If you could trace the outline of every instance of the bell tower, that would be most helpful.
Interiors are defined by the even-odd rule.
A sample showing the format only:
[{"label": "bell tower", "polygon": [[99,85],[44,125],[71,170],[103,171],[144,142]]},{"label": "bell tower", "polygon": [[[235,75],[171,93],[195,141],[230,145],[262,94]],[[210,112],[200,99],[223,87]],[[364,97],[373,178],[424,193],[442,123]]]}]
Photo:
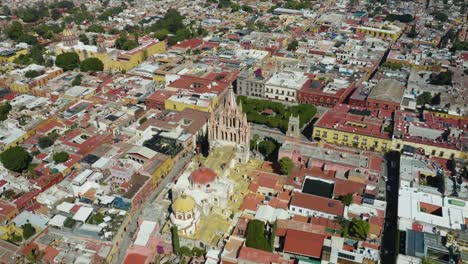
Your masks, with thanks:
[{"label": "bell tower", "polygon": [[102,35],[99,35],[96,41],[97,48],[97,52],[100,53],[106,53],[106,47],[104,41],[104,39]]},{"label": "bell tower", "polygon": [[300,124],[299,115],[298,117],[294,117],[292,114],[289,119],[288,125],[288,129],[286,135],[286,136],[295,138],[299,138],[300,134]]}]

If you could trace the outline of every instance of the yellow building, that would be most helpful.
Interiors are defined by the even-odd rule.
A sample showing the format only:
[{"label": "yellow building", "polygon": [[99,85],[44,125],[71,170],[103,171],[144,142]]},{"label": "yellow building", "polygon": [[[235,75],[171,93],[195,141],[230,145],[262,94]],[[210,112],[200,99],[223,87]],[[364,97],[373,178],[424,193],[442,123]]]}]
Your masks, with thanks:
[{"label": "yellow building", "polygon": [[157,186],[163,178],[165,178],[173,168],[173,162],[170,156],[159,153],[155,156],[155,157],[148,161],[140,171],[140,174],[146,176],[151,177],[154,186]]},{"label": "yellow building", "polygon": [[391,149],[392,144],[392,140],[389,138],[385,138],[374,136],[362,134],[350,131],[341,131],[333,128],[319,127],[314,127],[314,137],[319,138],[325,142],[341,146],[345,146],[368,150],[376,151],[385,152]]},{"label": "yellow building", "polygon": [[63,69],[57,67],[53,67],[45,70],[45,72],[41,75],[34,78],[30,78],[22,77],[24,78],[18,80],[14,80],[13,82],[8,85],[10,89],[10,90],[21,93],[26,93],[30,92],[32,88],[45,85],[49,82],[48,81],[58,76],[63,73]]},{"label": "yellow building", "polygon": [[12,62],[21,55],[25,55],[29,52],[28,51],[27,49],[21,49],[23,50],[16,51],[12,51],[0,52],[0,63]]},{"label": "yellow building", "polygon": [[165,100],[165,109],[168,110],[182,111],[187,108],[196,110],[204,112],[211,112],[217,107],[218,103],[218,97],[216,94],[210,93],[194,94],[196,93],[183,93],[177,94],[172,96]]},{"label": "yellow building", "polygon": [[401,151],[405,145],[410,146],[423,151],[425,155],[428,155],[434,157],[439,157],[447,159],[453,158],[464,159],[468,159],[468,152],[461,150],[453,148],[444,147],[443,145],[435,145],[420,143],[402,139],[394,139],[392,142],[392,150]]},{"label": "yellow building", "polygon": [[402,29],[394,25],[388,24],[381,24],[383,25],[367,26],[360,26],[356,28],[356,32],[359,33],[363,33],[369,35],[373,37],[382,38],[390,38],[394,41],[396,41],[402,33]]},{"label": "yellow building", "polygon": [[[20,242],[23,238],[23,229],[20,227],[15,227],[17,226],[13,223],[11,223],[9,224],[0,226],[0,237],[1,239],[6,241],[9,240],[17,242]],[[20,241],[15,241],[15,238],[19,240]]]},{"label": "yellow building", "polygon": [[105,46],[104,39],[100,37],[98,38],[96,46],[92,45],[85,45],[77,40],[77,38],[72,29],[66,28],[62,34],[62,42],[56,46],[56,53],[58,54],[66,52],[76,52],[82,60],[93,57],[99,59],[103,62],[105,71],[112,71],[125,72],[135,67],[149,57],[155,54],[166,52],[166,43],[150,37],[146,36],[139,39],[140,46],[128,51],[120,50],[113,48],[108,48]]},{"label": "yellow building", "polygon": [[313,129],[313,136],[328,143],[343,146],[358,148],[368,150],[385,152],[391,149],[392,143],[392,139],[390,133],[386,131],[386,127],[390,125],[385,119],[378,117],[376,113],[371,113],[363,112],[364,108],[353,108],[348,105],[338,105],[320,117]]}]

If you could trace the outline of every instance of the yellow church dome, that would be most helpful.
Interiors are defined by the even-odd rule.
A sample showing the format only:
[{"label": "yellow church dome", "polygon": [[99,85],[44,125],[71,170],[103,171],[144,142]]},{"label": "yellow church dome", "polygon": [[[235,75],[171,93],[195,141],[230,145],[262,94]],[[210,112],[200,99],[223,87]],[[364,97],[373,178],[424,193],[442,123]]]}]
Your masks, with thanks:
[{"label": "yellow church dome", "polygon": [[69,37],[74,35],[73,30],[69,28],[65,28],[62,33],[62,36],[65,37]]},{"label": "yellow church dome", "polygon": [[172,206],[172,209],[176,212],[184,213],[186,212],[190,212],[194,210],[196,206],[196,204],[195,200],[191,197],[185,194],[183,194],[175,200]]}]

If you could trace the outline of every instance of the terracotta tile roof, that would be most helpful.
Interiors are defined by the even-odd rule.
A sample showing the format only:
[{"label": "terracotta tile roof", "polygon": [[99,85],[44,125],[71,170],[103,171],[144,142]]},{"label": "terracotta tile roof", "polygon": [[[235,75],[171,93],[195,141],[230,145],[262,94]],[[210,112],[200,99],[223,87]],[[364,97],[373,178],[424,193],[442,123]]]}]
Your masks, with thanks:
[{"label": "terracotta tile roof", "polygon": [[144,264],[147,258],[147,256],[136,253],[131,253],[127,255],[123,263],[126,264]]},{"label": "terracotta tile roof", "polygon": [[256,212],[258,205],[262,203],[265,197],[262,195],[257,194],[253,193],[249,193],[245,198],[240,208],[242,210],[240,211],[248,210]]},{"label": "terracotta tile roof", "polygon": [[251,261],[256,263],[263,264],[279,263],[281,258],[280,255],[278,255],[274,253],[261,250],[244,246],[240,249],[239,256],[239,260],[247,261]]},{"label": "terracotta tile roof", "polygon": [[333,215],[339,216],[343,215],[344,206],[340,201],[313,195],[298,192],[294,192],[292,197],[291,204],[292,205],[299,207],[316,211],[322,212]]},{"label": "terracotta tile roof", "polygon": [[316,258],[320,258],[322,250],[323,245],[323,241],[326,237],[323,235],[294,230],[288,230],[286,234],[284,246],[284,251],[290,253],[305,256]]},{"label": "terracotta tile roof", "polygon": [[51,246],[47,246],[45,252],[45,254],[43,258],[47,263],[54,263],[54,258],[59,254],[59,250]]},{"label": "terracotta tile roof", "polygon": [[348,194],[363,194],[364,190],[365,190],[366,184],[358,182],[347,180],[340,179],[336,179],[335,183],[334,192],[334,196],[337,197],[342,196]]}]

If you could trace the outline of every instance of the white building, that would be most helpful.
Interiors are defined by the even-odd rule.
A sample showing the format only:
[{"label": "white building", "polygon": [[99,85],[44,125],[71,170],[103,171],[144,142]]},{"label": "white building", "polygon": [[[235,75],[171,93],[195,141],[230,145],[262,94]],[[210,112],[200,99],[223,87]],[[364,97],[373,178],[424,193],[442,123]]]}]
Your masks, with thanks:
[{"label": "white building", "polygon": [[265,97],[270,99],[281,100],[292,102],[296,102],[296,97],[297,91],[301,89],[308,79],[302,72],[284,71],[277,73],[273,74],[271,78],[266,82],[265,87]]}]

